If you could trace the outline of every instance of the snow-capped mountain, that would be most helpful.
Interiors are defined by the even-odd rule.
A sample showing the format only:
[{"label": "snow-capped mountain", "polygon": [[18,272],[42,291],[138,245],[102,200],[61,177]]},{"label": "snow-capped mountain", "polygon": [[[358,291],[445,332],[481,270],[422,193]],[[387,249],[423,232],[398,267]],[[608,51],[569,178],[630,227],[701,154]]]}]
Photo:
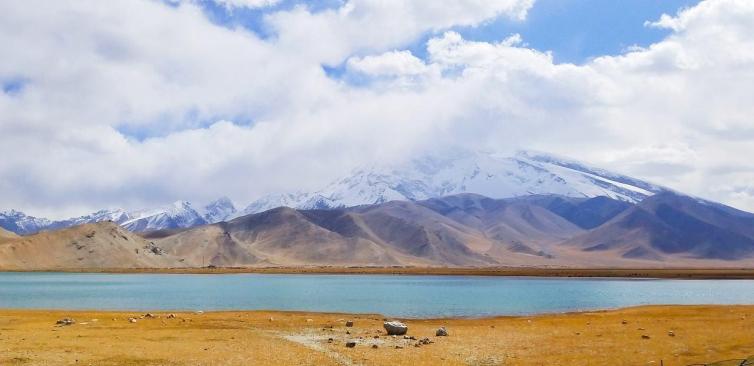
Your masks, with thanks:
[{"label": "snow-capped mountain", "polygon": [[45,230],[51,230],[60,229],[82,224],[106,221],[110,221],[121,224],[133,218],[131,214],[121,209],[104,209],[91,214],[70,219],[55,221],[51,222],[48,226],[43,228]]},{"label": "snow-capped mountain", "polygon": [[451,154],[423,156],[398,165],[373,166],[356,169],[349,175],[337,180],[320,190],[310,193],[281,194],[265,196],[247,206],[238,216],[254,213],[281,206],[307,209],[345,207],[366,204],[375,204],[393,200],[419,200],[461,193],[475,193],[495,198],[503,198],[535,194],[557,194],[574,197],[586,197],[605,196],[629,202],[637,202],[666,188],[605,170],[591,167],[575,161],[543,153],[523,151],[511,156],[505,156],[482,152],[456,151]]},{"label": "snow-capped mountain", "polygon": [[32,216],[28,216],[22,212],[14,210],[10,210],[6,211],[0,211],[0,227],[20,235],[32,234],[44,229],[51,224],[50,220],[43,218],[37,218]]},{"label": "snow-capped mountain", "polygon": [[199,211],[204,220],[209,223],[215,223],[223,221],[233,216],[237,211],[231,200],[226,197],[223,197],[208,204]]},{"label": "snow-capped mountain", "polygon": [[194,209],[190,202],[178,201],[168,206],[151,209],[132,211],[128,211],[121,209],[104,209],[91,214],[68,219],[55,221],[43,218],[28,216],[22,212],[12,210],[0,212],[0,227],[21,235],[27,235],[46,230],[56,230],[82,224],[109,221],[114,222],[131,231],[146,231],[166,229],[186,228],[203,224],[224,221],[236,213],[236,209],[231,201],[224,197],[210,203],[199,209]]},{"label": "snow-capped mountain", "polygon": [[184,201],[176,201],[171,205],[155,209],[134,212],[130,214],[132,218],[120,224],[121,226],[130,231],[140,232],[165,229],[185,228],[205,224],[208,222],[192,207],[191,203]]},{"label": "snow-capped mountain", "polygon": [[165,207],[131,212],[119,209],[99,211],[89,215],[58,221],[29,216],[14,210],[0,212],[0,226],[21,235],[99,221],[112,221],[131,231],[144,231],[183,228],[229,220],[233,218],[282,206],[307,209],[344,207],[367,204],[377,204],[392,200],[421,200],[461,193],[475,193],[494,198],[503,198],[536,194],[557,194],[574,197],[590,197],[603,196],[634,203],[667,189],[650,183],[567,159],[544,153],[523,151],[509,157],[492,153],[455,150],[451,153],[418,157],[407,162],[393,165],[374,165],[355,169],[351,173],[314,192],[280,193],[259,198],[239,212],[228,198],[221,198],[195,210],[189,202],[179,201]]}]

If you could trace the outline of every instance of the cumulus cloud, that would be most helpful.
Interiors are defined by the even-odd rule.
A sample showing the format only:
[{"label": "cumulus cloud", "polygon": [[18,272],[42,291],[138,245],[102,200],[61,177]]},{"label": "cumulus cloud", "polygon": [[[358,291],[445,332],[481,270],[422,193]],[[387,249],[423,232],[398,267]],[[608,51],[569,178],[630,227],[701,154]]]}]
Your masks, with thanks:
[{"label": "cumulus cloud", "polygon": [[224,6],[227,8],[241,7],[252,8],[260,8],[272,6],[278,4],[281,0],[214,0],[215,2]]},{"label": "cumulus cloud", "polygon": [[[0,203],[41,215],[64,216],[107,206],[144,207],[179,199],[206,200],[226,194],[243,205],[264,193],[313,188],[363,162],[397,160],[440,144],[499,150],[529,148],[567,155],[742,208],[754,209],[754,169],[748,157],[754,152],[751,96],[754,82],[754,3],[741,0],[708,0],[674,15],[667,15],[647,24],[672,30],[670,35],[658,43],[617,55],[605,55],[581,65],[555,63],[549,51],[529,49],[520,35],[507,35],[499,42],[470,41],[451,29],[456,26],[475,26],[502,16],[522,22],[534,2],[526,0],[387,1],[351,0],[334,9],[312,11],[304,5],[270,12],[263,18],[273,35],[264,39],[242,28],[223,27],[210,22],[197,2],[182,2],[171,6],[152,1],[92,2],[0,3],[0,43],[7,52],[0,60],[0,155]],[[427,58],[418,58],[405,47],[428,34]],[[225,1],[228,6],[266,6],[272,1]],[[344,65],[344,77],[327,76],[322,67]],[[349,83],[348,75],[359,75],[365,83]]]},{"label": "cumulus cloud", "polygon": [[241,8],[256,9],[269,7],[274,6],[282,2],[279,0],[167,0],[167,2],[172,4],[189,3],[201,4],[204,1],[208,1],[224,7],[224,8],[228,10],[232,10],[236,8]]},{"label": "cumulus cloud", "polygon": [[423,61],[415,56],[409,51],[392,51],[379,55],[371,55],[364,57],[358,57],[350,58],[347,64],[349,69],[356,72],[360,72],[372,76],[391,76],[418,75],[428,72],[427,68]]}]

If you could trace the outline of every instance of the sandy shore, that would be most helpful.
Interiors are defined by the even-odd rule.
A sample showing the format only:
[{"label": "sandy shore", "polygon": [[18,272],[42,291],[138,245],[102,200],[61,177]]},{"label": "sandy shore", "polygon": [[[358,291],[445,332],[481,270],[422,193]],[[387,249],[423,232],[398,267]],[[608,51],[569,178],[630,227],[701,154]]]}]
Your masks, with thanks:
[{"label": "sandy shore", "polygon": [[74,268],[35,270],[0,270],[8,272],[43,272],[48,271],[86,273],[126,273],[211,274],[253,273],[286,274],[384,274],[407,275],[453,275],[508,276],[561,277],[613,277],[636,278],[667,278],[690,279],[754,279],[754,268],[640,268],[636,269],[624,268],[558,268],[522,267],[466,268],[429,267],[323,267],[293,267],[193,268]]},{"label": "sandy shore", "polygon": [[[407,320],[410,336],[430,339],[433,343],[416,347],[417,340],[387,337],[382,329],[382,316],[287,312],[237,312],[175,313],[176,318],[168,318],[168,313],[155,313],[156,318],[139,318],[144,313],[126,312],[97,312],[0,310],[0,365],[381,365],[683,365],[754,356],[754,306],[653,306],[610,311],[547,315],[528,317],[506,317],[479,319]],[[76,325],[56,326],[55,321],[65,317],[75,318]],[[445,325],[450,333],[449,337],[435,337],[435,329]],[[356,348],[346,348],[345,341],[357,340]],[[353,328],[345,327],[345,320],[354,320]],[[135,323],[128,322],[129,317],[137,318]]]}]

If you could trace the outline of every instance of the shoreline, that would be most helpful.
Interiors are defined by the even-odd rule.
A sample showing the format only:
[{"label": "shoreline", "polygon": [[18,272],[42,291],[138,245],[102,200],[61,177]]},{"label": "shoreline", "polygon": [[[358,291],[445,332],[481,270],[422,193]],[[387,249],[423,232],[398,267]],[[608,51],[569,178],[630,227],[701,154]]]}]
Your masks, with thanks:
[{"label": "shoreline", "polygon": [[[754,354],[749,331],[754,327],[754,305],[651,305],[608,310],[480,318],[399,319],[409,326],[408,337],[393,337],[385,335],[382,315],[259,310],[247,311],[170,312],[110,311],[22,310],[0,309],[0,364],[18,365],[81,364],[112,365],[358,365],[508,365],[652,365],[681,366],[733,359],[744,359]],[[446,327],[450,336],[440,338],[434,332],[440,327]],[[67,326],[55,325],[62,318],[73,318],[75,323]],[[355,346],[347,347],[346,342],[354,342]],[[429,342],[417,345],[425,337]],[[354,321],[349,328],[345,321]]]},{"label": "shoreline", "polygon": [[72,273],[133,274],[269,274],[334,275],[402,275],[475,276],[526,277],[598,278],[634,278],[657,279],[754,279],[754,268],[552,268],[530,267],[459,268],[453,267],[336,267],[322,266],[320,267],[243,267],[195,268],[60,268],[25,270],[21,269],[0,269],[0,273],[32,273],[49,272]]},{"label": "shoreline", "polygon": [[342,318],[378,318],[384,321],[390,321],[395,320],[408,322],[479,321],[491,321],[509,319],[529,319],[568,316],[577,316],[587,314],[601,314],[636,311],[649,311],[661,309],[672,309],[677,310],[703,308],[754,308],[754,304],[648,304],[609,308],[600,308],[536,313],[487,315],[475,316],[418,317],[402,316],[388,316],[378,313],[341,312],[335,311],[284,310],[270,309],[216,309],[201,310],[179,309],[78,309],[44,308],[6,308],[0,307],[0,314],[11,313],[34,315],[38,313],[51,314],[68,314],[74,316],[78,314],[131,314],[135,315],[148,313],[157,314],[211,315],[244,314],[277,314],[285,316],[330,316]]}]

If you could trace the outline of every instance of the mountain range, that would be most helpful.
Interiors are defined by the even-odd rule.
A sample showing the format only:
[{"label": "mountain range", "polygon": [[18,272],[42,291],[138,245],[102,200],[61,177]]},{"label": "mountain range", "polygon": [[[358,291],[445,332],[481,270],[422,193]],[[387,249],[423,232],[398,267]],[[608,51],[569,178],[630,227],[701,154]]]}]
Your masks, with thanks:
[{"label": "mountain range", "polygon": [[651,183],[587,165],[570,159],[539,152],[521,151],[512,156],[507,156],[479,151],[455,150],[447,153],[425,155],[400,164],[378,165],[362,167],[316,191],[267,195],[253,202],[235,215],[241,216],[283,206],[304,209],[332,208],[381,203],[393,200],[415,201],[461,193],[474,193],[496,198],[514,197],[535,194],[555,194],[573,197],[591,197],[604,196],[635,203],[651,195],[668,189]]},{"label": "mountain range", "polygon": [[168,206],[136,211],[128,211],[120,209],[103,210],[84,216],[57,221],[34,217],[15,210],[0,211],[0,227],[18,234],[27,235],[46,230],[54,230],[92,222],[112,221],[131,231],[138,232],[177,229],[219,222],[279,207],[289,207],[299,209],[319,209],[348,207],[367,204],[377,204],[395,200],[416,201],[462,193],[475,193],[494,198],[503,198],[542,194],[554,194],[570,197],[594,197],[603,196],[630,203],[636,203],[656,193],[666,191],[663,187],[568,159],[538,152],[522,151],[510,156],[478,151],[454,150],[449,152],[420,156],[403,163],[363,166],[319,189],[311,192],[281,193],[261,197],[238,211],[229,199],[222,198],[196,209],[190,202],[178,201]]},{"label": "mountain range", "polygon": [[16,210],[0,211],[0,227],[20,235],[28,235],[43,231],[56,230],[91,223],[111,221],[130,231],[137,232],[170,229],[186,228],[225,220],[236,214],[236,209],[231,201],[227,198],[220,198],[196,210],[189,201],[177,201],[170,205],[145,210],[127,211],[120,209],[104,209],[88,215],[57,221],[29,216]]},{"label": "mountain range", "polygon": [[24,236],[0,231],[0,269],[21,269],[172,267],[230,266],[239,267],[280,266],[428,266],[473,267],[505,266],[647,268],[656,267],[754,267],[754,215],[719,204],[668,191],[658,193],[634,203],[603,196],[590,198],[555,195],[533,195],[500,199],[465,193],[418,201],[390,201],[378,204],[326,209],[297,209],[281,207],[220,222],[183,229],[153,231],[137,235],[112,222],[102,222]]}]

